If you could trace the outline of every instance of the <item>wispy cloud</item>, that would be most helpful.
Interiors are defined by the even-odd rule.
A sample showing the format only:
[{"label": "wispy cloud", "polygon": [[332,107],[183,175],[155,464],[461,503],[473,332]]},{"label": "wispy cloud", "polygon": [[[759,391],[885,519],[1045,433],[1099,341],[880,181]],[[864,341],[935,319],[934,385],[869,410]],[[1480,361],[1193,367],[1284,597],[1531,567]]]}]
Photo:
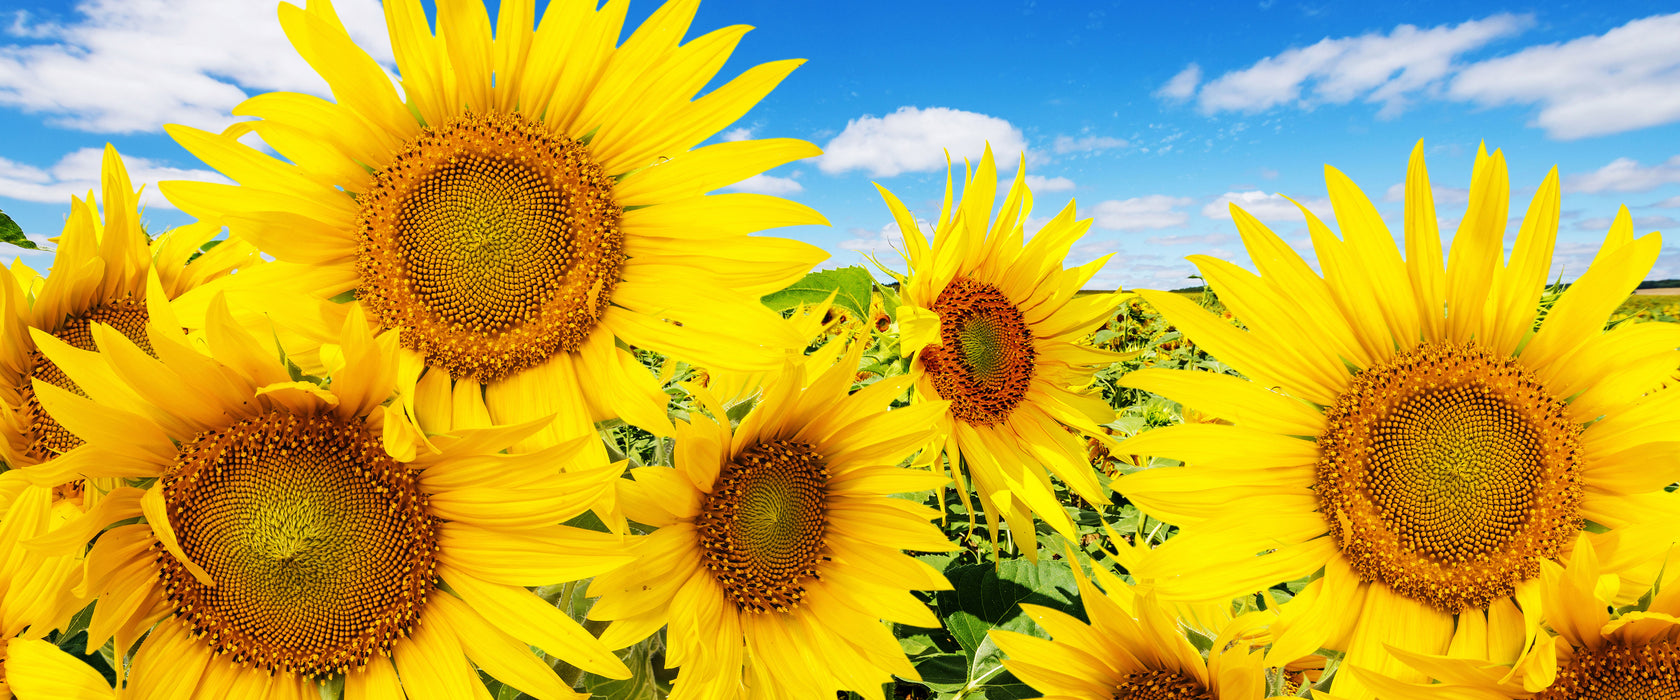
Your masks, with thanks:
[{"label": "wispy cloud", "polygon": [[1193,203],[1193,199],[1156,194],[1122,200],[1111,200],[1100,202],[1093,207],[1091,212],[1096,227],[1109,230],[1134,231],[1168,228],[1182,226],[1188,222],[1189,214],[1178,209]]},{"label": "wispy cloud", "polygon": [[1052,147],[1055,153],[1060,154],[1096,152],[1125,147],[1130,144],[1126,139],[1114,137],[1091,135],[1087,134],[1079,136],[1058,135],[1054,140]]},{"label": "wispy cloud", "polygon": [[1157,246],[1215,246],[1227,244],[1236,240],[1235,236],[1223,233],[1208,233],[1210,234],[1159,236],[1151,236],[1144,240],[1148,245]]},{"label": "wispy cloud", "polygon": [[794,194],[804,191],[803,185],[791,177],[781,177],[764,174],[758,174],[724,188],[725,190],[782,196]]},{"label": "wispy cloud", "polygon": [[[1234,204],[1269,227],[1280,221],[1304,222],[1305,218],[1296,205],[1282,195],[1253,190],[1249,191],[1224,193],[1203,207],[1202,213],[1205,217],[1218,220],[1231,220],[1229,205]],[[1328,199],[1296,199],[1327,224],[1334,223],[1333,210]]]},{"label": "wispy cloud", "polygon": [[[8,34],[34,41],[0,46],[0,104],[47,116],[50,125],[101,133],[157,132],[164,123],[182,123],[218,130],[233,120],[228,111],[247,96],[247,91],[284,90],[326,95],[326,84],[294,50],[279,26],[274,3],[215,0],[84,0],[76,5],[77,21],[65,24],[39,23],[26,13],[14,13]],[[392,60],[382,12],[376,0],[344,0],[334,5],[356,42],[384,65]]]},{"label": "wispy cloud", "polygon": [[1154,95],[1158,97],[1172,101],[1186,101],[1194,95],[1202,77],[1202,70],[1197,63],[1192,62],[1159,88]]},{"label": "wispy cloud", "polygon": [[1452,82],[1448,95],[1484,106],[1535,105],[1540,108],[1534,122],[1554,138],[1571,139],[1623,132],[1680,120],[1680,20],[1680,13],[1634,20],[1600,35],[1582,37],[1568,42],[1531,47],[1511,55],[1480,62],[1463,70]]},{"label": "wispy cloud", "polygon": [[947,150],[953,161],[980,159],[986,144],[990,143],[1000,169],[1011,170],[1027,147],[1021,130],[1003,119],[983,114],[942,107],[921,108],[905,106],[883,117],[868,115],[850,120],[844,130],[825,145],[824,154],[816,162],[824,173],[837,174],[855,170],[865,170],[873,177],[891,177],[906,172],[928,172],[945,169]]},{"label": "wispy cloud", "polygon": [[[47,169],[0,159],[0,197],[68,206],[71,195],[85,197],[90,191],[99,192],[103,149],[85,148],[69,153]],[[231,182],[213,171],[174,168],[143,158],[125,156],[123,160],[131,181],[138,187],[143,185],[142,202],[145,206],[167,209],[175,209],[158,191],[156,183],[161,180],[191,180],[226,183]]]},{"label": "wispy cloud", "polygon": [[1416,93],[1439,88],[1441,81],[1455,71],[1457,57],[1499,39],[1519,34],[1535,22],[1528,16],[1501,14],[1483,19],[1422,29],[1412,25],[1400,25],[1387,34],[1373,33],[1356,37],[1326,38],[1310,46],[1289,49],[1277,55],[1265,58],[1244,69],[1228,72],[1202,85],[1196,98],[1201,111],[1211,114],[1222,111],[1254,112],[1283,105],[1345,104],[1358,99],[1382,105],[1381,116],[1396,117]]},{"label": "wispy cloud", "polygon": [[1028,188],[1034,192],[1048,192],[1069,191],[1075,189],[1076,185],[1073,181],[1065,177],[1046,177],[1030,174],[1025,177]]},{"label": "wispy cloud", "polygon": [[1621,192],[1645,192],[1667,184],[1680,183],[1680,155],[1675,155],[1663,163],[1645,166],[1630,158],[1619,158],[1591,173],[1572,175],[1564,179],[1563,185],[1564,191],[1580,193]]}]

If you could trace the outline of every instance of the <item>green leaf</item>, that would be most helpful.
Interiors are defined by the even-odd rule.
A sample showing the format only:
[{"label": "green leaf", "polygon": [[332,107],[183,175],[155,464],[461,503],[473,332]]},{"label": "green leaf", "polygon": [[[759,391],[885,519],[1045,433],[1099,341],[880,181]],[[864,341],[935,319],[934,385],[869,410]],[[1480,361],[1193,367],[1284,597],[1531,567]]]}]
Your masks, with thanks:
[{"label": "green leaf", "polygon": [[962,654],[948,653],[946,654],[932,654],[921,657],[914,662],[923,684],[937,691],[951,692],[962,689],[968,683],[968,658]]},{"label": "green leaf", "polygon": [[0,211],[0,241],[19,247],[29,249],[39,249],[39,246],[27,238],[20,225],[2,211]]},{"label": "green leaf", "polygon": [[803,304],[810,305],[821,303],[834,293],[834,305],[851,313],[852,318],[867,322],[872,290],[876,287],[873,278],[865,269],[859,266],[813,272],[787,288],[762,297],[762,302],[772,310],[785,311]]},{"label": "green leaf", "polygon": [[[1020,603],[1029,603],[1057,609],[1084,620],[1084,612],[1077,603],[1077,583],[1067,563],[1046,557],[1035,564],[1023,559],[1015,559],[955,567],[945,572],[954,589],[935,593],[935,600],[941,613],[948,617],[958,612],[965,612],[993,626],[1008,629],[1018,626],[1008,624],[1021,615]],[[1016,631],[1030,631],[1031,623],[1023,618],[1024,623]]]}]

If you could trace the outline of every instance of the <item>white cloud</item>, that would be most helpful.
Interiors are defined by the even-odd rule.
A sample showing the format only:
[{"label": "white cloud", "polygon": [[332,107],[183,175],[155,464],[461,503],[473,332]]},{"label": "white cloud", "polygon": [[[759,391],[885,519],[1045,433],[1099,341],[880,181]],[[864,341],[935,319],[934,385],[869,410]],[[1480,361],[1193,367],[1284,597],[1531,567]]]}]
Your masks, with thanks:
[{"label": "white cloud", "polygon": [[1190,215],[1176,208],[1191,204],[1193,199],[1164,195],[1149,195],[1123,200],[1111,200],[1100,202],[1092,208],[1095,227],[1112,230],[1132,231],[1167,228],[1181,226],[1188,222]]},{"label": "white cloud", "polygon": [[1184,245],[1213,246],[1222,245],[1236,240],[1235,236],[1223,233],[1209,233],[1211,234],[1189,235],[1155,236],[1148,237],[1145,241],[1148,245],[1157,246],[1180,246]]},{"label": "white cloud", "polygon": [[[100,192],[103,149],[85,148],[66,154],[55,164],[45,169],[0,159],[0,197],[68,206],[71,195],[85,197],[89,191]],[[227,179],[212,171],[181,169],[161,165],[149,159],[125,156],[123,160],[131,181],[137,188],[143,185],[141,204],[150,208],[175,209],[173,205],[158,193],[157,182],[161,180],[193,180],[210,182],[231,183]]]},{"label": "white cloud", "polygon": [[[840,249],[866,253],[878,257],[889,252],[904,250],[904,239],[897,222],[891,222],[874,231],[860,228],[850,229],[853,238],[841,241],[837,244]],[[933,231],[932,224],[924,220],[918,219],[917,224],[925,234],[931,236]]]},{"label": "white cloud", "polygon": [[1403,110],[1412,94],[1439,89],[1441,81],[1454,71],[1456,57],[1501,38],[1515,35],[1533,24],[1532,17],[1500,14],[1488,18],[1423,29],[1410,25],[1400,25],[1387,34],[1372,33],[1356,37],[1326,38],[1310,46],[1290,49],[1259,61],[1245,69],[1228,72],[1202,86],[1197,101],[1203,112],[1236,111],[1253,112],[1291,103],[1308,107],[1320,103],[1343,104],[1359,99],[1383,105],[1381,116],[1393,117]]},{"label": "white cloud", "polygon": [[724,188],[733,191],[782,196],[803,192],[803,186],[795,179],[759,174]]},{"label": "white cloud", "polygon": [[[1305,218],[1295,204],[1281,195],[1255,190],[1242,192],[1226,192],[1202,208],[1203,215],[1211,219],[1230,220],[1229,204],[1234,204],[1269,227],[1280,221],[1304,222]],[[1333,210],[1328,199],[1297,200],[1327,224],[1333,223]]]},{"label": "white cloud", "polygon": [[1161,87],[1155,94],[1164,99],[1175,101],[1184,101],[1193,96],[1201,80],[1202,70],[1197,63],[1192,62]]},{"label": "white cloud", "polygon": [[[28,14],[16,13],[9,34],[50,41],[0,46],[0,105],[47,115],[49,125],[103,133],[156,132],[165,123],[184,123],[218,131],[233,119],[227,112],[251,92],[282,90],[327,95],[326,84],[293,49],[277,22],[276,3],[217,0],[83,0],[76,5],[77,21],[67,24],[31,23]],[[392,60],[382,12],[376,0],[343,0],[334,6],[356,42],[384,65]]]},{"label": "white cloud", "polygon": [[858,169],[867,170],[873,177],[890,177],[905,172],[925,172],[942,170],[946,165],[946,150],[954,163],[964,159],[979,160],[988,141],[1001,170],[1012,169],[1027,147],[1021,131],[1003,119],[982,114],[941,107],[921,108],[905,106],[884,117],[865,116],[849,121],[845,129],[824,147],[825,154],[818,159],[818,166],[825,173],[836,174]]},{"label": "white cloud", "polygon": [[1126,139],[1111,137],[1088,135],[1073,137],[1065,135],[1058,135],[1053,141],[1053,150],[1058,154],[1063,154],[1079,152],[1097,152],[1117,148],[1125,148],[1129,143]]},{"label": "white cloud", "polygon": [[1579,193],[1620,192],[1645,192],[1667,184],[1680,183],[1680,155],[1675,155],[1665,162],[1646,167],[1629,158],[1619,158],[1591,173],[1568,176],[1563,182],[1565,191]]},{"label": "white cloud", "polygon": [[[1445,205],[1466,204],[1469,200],[1469,189],[1432,185],[1431,189],[1434,204],[1438,207]],[[1401,182],[1391,186],[1386,191],[1383,197],[1384,202],[1403,202],[1405,198],[1405,183]]]},{"label": "white cloud", "polygon": [[1586,36],[1568,42],[1530,47],[1511,55],[1480,62],[1463,70],[1453,81],[1448,91],[1452,97],[1486,106],[1518,104],[1540,106],[1535,122],[1554,138],[1571,139],[1621,132],[1680,120],[1680,18],[1680,13],[1636,19],[1600,35]]},{"label": "white cloud", "polygon": [[1037,175],[1026,175],[1026,183],[1029,189],[1035,192],[1046,192],[1067,191],[1075,189],[1076,185],[1073,181],[1065,177],[1054,177],[1048,178]]},{"label": "white cloud", "polygon": [[750,127],[738,127],[724,132],[720,135],[721,140],[727,142],[742,141],[747,140],[752,138],[754,129]]},{"label": "white cloud", "polygon": [[[1631,222],[1635,230],[1636,235],[1653,230],[1663,230],[1674,231],[1676,227],[1680,225],[1680,220],[1667,216],[1648,216],[1632,217]],[[1608,230],[1613,223],[1613,219],[1608,217],[1596,217],[1577,221],[1572,225],[1578,230],[1594,232],[1603,232]]]},{"label": "white cloud", "polygon": [[1658,202],[1650,206],[1660,208],[1680,208],[1680,196],[1674,196]]}]

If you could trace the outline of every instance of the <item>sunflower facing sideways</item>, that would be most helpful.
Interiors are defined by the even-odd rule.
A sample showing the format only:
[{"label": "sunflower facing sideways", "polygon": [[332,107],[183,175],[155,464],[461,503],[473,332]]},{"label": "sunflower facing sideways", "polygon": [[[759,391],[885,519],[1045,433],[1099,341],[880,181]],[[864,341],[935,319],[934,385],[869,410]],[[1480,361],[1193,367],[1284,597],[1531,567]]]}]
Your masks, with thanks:
[{"label": "sunflower facing sideways", "polygon": [[1028,557],[1036,556],[1033,514],[1071,538],[1074,527],[1058,500],[1044,468],[1065,482],[1078,496],[1096,504],[1109,501],[1088,461],[1085,442],[1063,426],[1108,440],[1098,426],[1114,419],[1114,412],[1101,397],[1084,390],[1095,370],[1119,359],[1118,355],[1076,343],[1107,320],[1117,302],[1114,295],[1075,296],[1110,256],[1067,270],[1062,264],[1072,245],[1088,230],[1091,220],[1075,221],[1072,201],[1023,244],[1033,198],[1025,183],[1024,160],[994,222],[992,215],[998,176],[989,145],[977,167],[970,168],[961,201],[953,207],[951,177],[948,169],[944,202],[931,246],[908,208],[885,188],[878,186],[903,235],[908,274],[899,276],[901,353],[912,357],[911,374],[921,399],[949,401],[950,410],[939,418],[935,447],[948,455],[961,497],[968,500],[963,467],[978,493],[994,542],[1001,516]]},{"label": "sunflower facing sideways", "polygon": [[992,641],[1009,656],[1002,663],[1012,674],[1042,693],[1047,700],[1261,700],[1267,696],[1267,675],[1259,645],[1252,642],[1274,615],[1267,612],[1251,612],[1230,620],[1218,631],[1207,658],[1185,636],[1173,614],[1157,602],[1153,595],[1138,590],[1096,565],[1092,571],[1104,586],[1100,590],[1084,574],[1072,550],[1067,560],[1073,569],[1088,624],[1064,612],[1025,603],[1021,609],[1054,638],[1049,640],[1004,630],[990,631]]},{"label": "sunflower facing sideways", "polygon": [[1635,607],[1610,615],[1619,585],[1614,575],[1604,576],[1592,546],[1577,546],[1566,568],[1549,561],[1542,563],[1542,608],[1549,633],[1513,664],[1402,653],[1402,660],[1440,682],[1433,684],[1409,684],[1354,668],[1385,700],[1425,700],[1448,697],[1470,700],[1657,700],[1680,697],[1680,588],[1672,578]]},{"label": "sunflower facing sideways", "polygon": [[[1347,651],[1343,663],[1411,681],[1422,679],[1384,648],[1510,663],[1532,638],[1538,616],[1541,562],[1567,560],[1585,523],[1595,524],[1583,539],[1624,582],[1623,599],[1638,597],[1680,531],[1680,501],[1663,489],[1680,475],[1680,407],[1673,392],[1649,392],[1680,362],[1680,325],[1662,323],[1627,324],[1605,332],[1605,320],[1652,268],[1661,244],[1658,233],[1635,238],[1624,207],[1590,267],[1556,300],[1534,331],[1557,230],[1560,194],[1555,168],[1539,187],[1506,262],[1502,253],[1509,206],[1504,155],[1477,154],[1468,208],[1444,264],[1421,141],[1413,153],[1406,186],[1404,260],[1373,205],[1344,174],[1325,168],[1341,239],[1303,208],[1324,277],[1317,276],[1284,241],[1235,206],[1231,212],[1260,275],[1215,258],[1191,258],[1245,331],[1173,294],[1144,292],[1144,297],[1191,340],[1250,379],[1207,372],[1148,370],[1125,376],[1122,384],[1154,392],[1232,423],[1175,426],[1146,432],[1123,443],[1125,451],[1183,460],[1186,466],[1151,469],[1120,478],[1114,486],[1146,512],[1182,529],[1132,571],[1155,580],[1164,599],[1222,600],[1314,574],[1314,579],[1282,611],[1269,661],[1299,657],[1322,647]],[[1354,674],[1338,673],[1331,693],[1351,699],[1371,696]]]},{"label": "sunflower facing sideways", "polygon": [[133,188],[116,149],[107,146],[102,164],[102,191],[98,200],[75,198],[57,246],[50,275],[42,276],[18,263],[0,277],[0,460],[13,469],[43,463],[81,443],[41,409],[31,384],[32,377],[77,392],[76,386],[37,349],[29,329],[40,329],[75,347],[92,350],[91,323],[105,323],[144,346],[149,273],[156,273],[159,293],[170,299],[230,272],[260,262],[255,250],[245,242],[225,242],[196,257],[200,247],[219,233],[219,226],[198,223],[175,229],[150,242],[141,227],[138,210],[139,192]]},{"label": "sunflower facing sideways", "polygon": [[[328,1],[311,0],[306,9],[280,4],[279,21],[297,50],[331,86],[336,102],[294,93],[259,94],[232,111],[253,118],[217,135],[177,125],[168,129],[181,145],[240,185],[168,182],[161,188],[183,211],[217,219],[279,261],[274,269],[229,281],[235,307],[265,308],[276,323],[327,342],[346,308],[329,301],[352,290],[381,328],[401,334],[404,407],[423,422],[440,413],[503,425],[557,415],[522,450],[593,432],[593,422],[616,416],[660,434],[670,434],[664,392],[620,342],[711,367],[752,371],[778,367],[785,349],[804,342],[758,299],[798,279],[827,254],[801,241],[746,235],[770,227],[827,223],[809,207],[756,193],[707,194],[779,165],[819,154],[817,147],[795,139],[744,140],[696,147],[742,116],[802,62],[793,59],[759,65],[696,100],[749,28],[725,27],[682,44],[699,2],[668,2],[620,44],[627,3],[555,0],[537,25],[533,0],[503,1],[494,24],[477,0],[439,2],[435,35],[420,0],[393,0],[383,5],[405,103],[382,68],[352,41]],[[182,318],[193,324],[211,295],[205,292],[182,306]],[[251,131],[281,156],[269,156],[235,140]]]},{"label": "sunflower facing sideways", "polygon": [[[943,551],[954,548],[931,522],[934,510],[890,494],[927,491],[950,481],[939,473],[897,466],[929,441],[932,418],[947,407],[940,401],[887,410],[909,386],[905,377],[883,379],[848,396],[864,343],[854,343],[851,352],[807,382],[805,363],[791,364],[765,387],[762,400],[734,430],[696,411],[691,424],[677,421],[676,467],[639,467],[620,489],[620,502],[630,520],[659,528],[636,543],[637,561],[593,580],[588,595],[601,597],[589,616],[613,621],[601,638],[611,648],[623,648],[667,626],[667,667],[681,667],[672,698],[831,698],[842,688],[879,700],[890,677],[919,678],[884,620],[922,627],[938,627],[938,619],[908,591],[950,588],[944,576],[900,550]],[[722,405],[701,388],[693,389],[714,416],[724,416]]]},{"label": "sunflower facing sideways", "polygon": [[[84,444],[51,463],[87,476],[125,479],[82,517],[29,545],[80,552],[93,539],[79,596],[98,599],[88,630],[90,650],[114,637],[118,660],[144,638],[117,676],[122,692],[140,698],[317,697],[319,682],[342,676],[346,698],[465,698],[485,693],[472,665],[539,699],[575,697],[531,646],[599,675],[626,678],[629,670],[576,623],[523,587],[591,577],[630,560],[620,538],[554,524],[582,512],[617,480],[615,467],[559,473],[578,452],[573,444],[516,456],[499,452],[540,427],[540,423],[438,434],[408,463],[393,459],[423,439],[397,410],[386,407],[397,385],[396,337],[374,337],[361,310],[353,308],[338,339],[344,361],[327,386],[292,380],[274,348],[236,325],[224,302],[212,302],[199,351],[161,297],[148,296],[145,349],[108,324],[89,326],[99,353],[81,350],[36,330],[41,351],[87,392],[87,399],[38,379],[33,384],[45,409]],[[65,683],[87,676],[66,671]]]}]

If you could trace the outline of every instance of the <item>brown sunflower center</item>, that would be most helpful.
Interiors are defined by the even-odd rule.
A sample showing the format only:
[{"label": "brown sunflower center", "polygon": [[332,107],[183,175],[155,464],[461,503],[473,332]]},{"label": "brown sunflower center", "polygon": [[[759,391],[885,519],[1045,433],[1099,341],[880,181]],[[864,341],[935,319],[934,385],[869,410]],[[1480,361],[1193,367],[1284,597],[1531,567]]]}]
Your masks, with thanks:
[{"label": "brown sunflower center", "polygon": [[1118,684],[1112,695],[1112,700],[1212,700],[1212,695],[1204,685],[1194,678],[1175,672],[1164,670],[1154,670],[1128,674]]},{"label": "brown sunflower center", "polygon": [[1360,373],[1327,413],[1328,430],[1318,440],[1321,451],[1315,487],[1321,509],[1344,555],[1363,580],[1383,582],[1399,593],[1449,612],[1485,607],[1496,598],[1512,595],[1518,582],[1537,576],[1539,559],[1554,559],[1580,527],[1579,426],[1568,419],[1565,405],[1551,396],[1533,375],[1509,358],[1500,358],[1474,345],[1431,344],[1403,354],[1388,363]]},{"label": "brown sunflower center", "polygon": [[[42,407],[29,379],[33,378],[82,396],[87,395],[37,348],[31,352],[31,371],[21,387],[25,415],[28,420],[32,438],[27,454],[31,458],[44,461],[80,446],[83,441],[67,430]],[[71,346],[84,350],[96,350],[91,328],[92,323],[108,324],[149,354],[153,352],[146,330],[148,317],[144,301],[126,295],[93,307],[84,313],[64,319],[53,335]]]},{"label": "brown sunflower center", "polygon": [[156,550],[163,586],[177,614],[217,655],[228,654],[234,663],[317,677],[361,667],[375,654],[388,654],[397,639],[408,636],[434,587],[437,546],[436,523],[411,471],[387,456],[381,442],[359,422],[271,412],[198,437],[184,446],[162,482],[167,515],[184,553],[207,572],[215,585],[207,588],[161,546]]},{"label": "brown sunflower center", "polygon": [[493,381],[546,361],[553,353],[578,349],[605,312],[625,260],[619,208],[612,196],[612,180],[591,157],[585,144],[553,135],[546,127],[518,114],[468,115],[423,132],[375,176],[373,186],[359,197],[358,294],[388,327],[400,327],[402,342],[454,376]]},{"label": "brown sunflower center", "polygon": [[805,594],[803,582],[819,576],[818,566],[824,560],[825,500],[828,473],[820,457],[807,442],[778,441],[758,444],[744,451],[722,469],[711,493],[707,496],[696,522],[706,565],[741,611],[756,613],[792,611]]},{"label": "brown sunflower center", "polygon": [[1536,696],[1536,700],[1680,700],[1680,650],[1671,642],[1658,641],[1644,645],[1613,644],[1594,651],[1580,650],[1570,663],[1559,669],[1553,684]]},{"label": "brown sunflower center", "polygon": [[1002,423],[1025,397],[1036,365],[1032,334],[1020,310],[996,286],[967,277],[958,277],[945,287],[931,308],[939,315],[941,344],[921,350],[921,357],[940,397],[951,401],[951,410],[957,418],[971,425],[988,426]]}]

